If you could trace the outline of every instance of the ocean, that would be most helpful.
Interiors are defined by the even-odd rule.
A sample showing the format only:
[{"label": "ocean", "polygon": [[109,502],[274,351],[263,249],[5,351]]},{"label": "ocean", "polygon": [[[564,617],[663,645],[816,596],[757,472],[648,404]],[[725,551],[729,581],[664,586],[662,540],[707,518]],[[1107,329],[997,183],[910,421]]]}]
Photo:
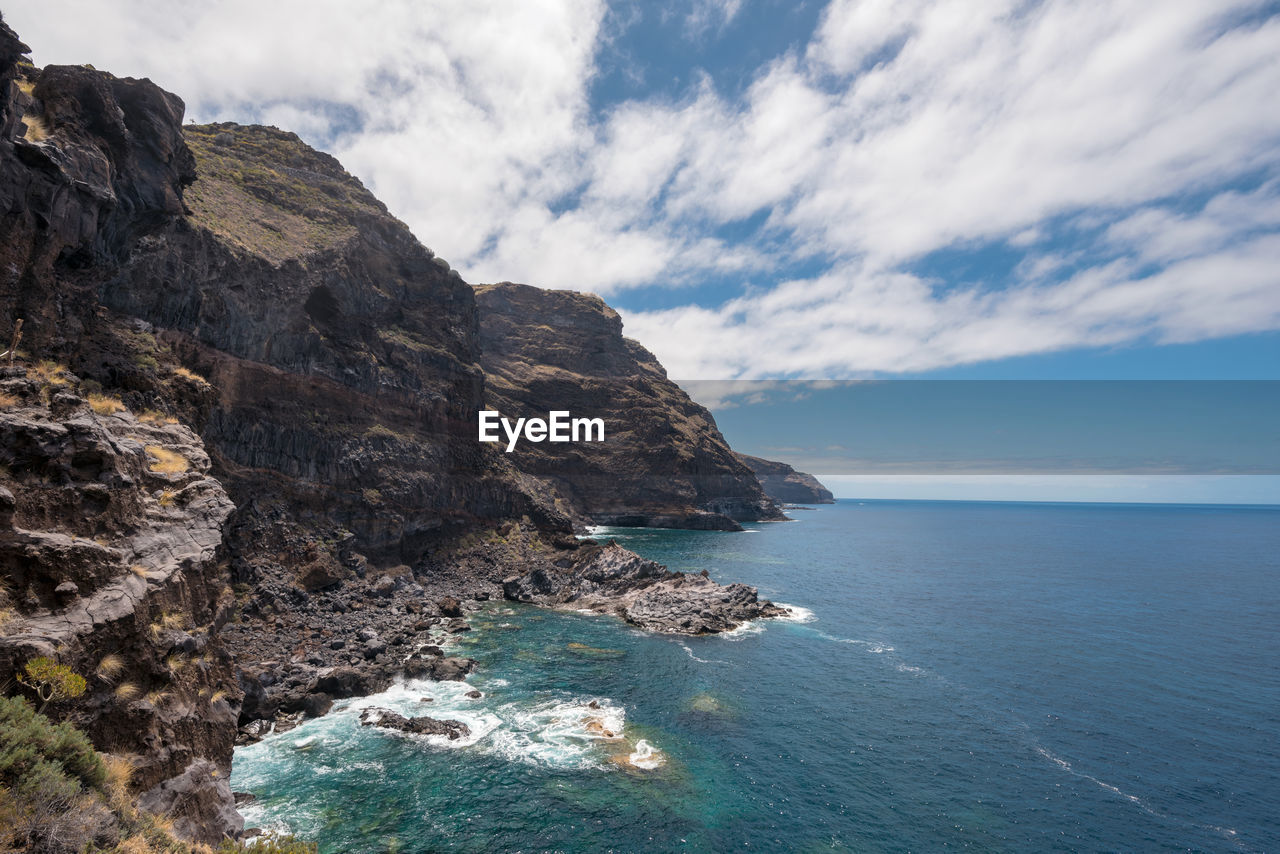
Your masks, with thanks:
[{"label": "ocean", "polygon": [[[468,684],[411,682],[374,697],[342,702],[329,715],[236,751],[232,787],[259,796],[244,812],[249,824],[319,840],[321,852],[668,851],[1280,851],[1280,508],[878,501],[846,501],[793,513],[796,522],[751,525],[745,533],[610,529],[598,532],[668,566],[759,586],[762,596],[797,607],[797,619],[759,621],[726,636],[692,638],[644,634],[613,618],[493,602],[469,617],[473,628],[454,648],[481,663]],[[464,721],[473,733],[454,742],[360,727],[357,715],[367,705]]]}]

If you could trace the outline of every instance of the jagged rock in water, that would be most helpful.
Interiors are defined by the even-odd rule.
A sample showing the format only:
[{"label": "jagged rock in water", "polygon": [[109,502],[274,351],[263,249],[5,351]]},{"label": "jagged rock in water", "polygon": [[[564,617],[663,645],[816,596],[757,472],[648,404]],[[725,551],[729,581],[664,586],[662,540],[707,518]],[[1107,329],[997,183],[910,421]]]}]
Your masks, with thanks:
[{"label": "jagged rock in water", "polygon": [[736,452],[735,456],[754,472],[766,493],[777,502],[788,504],[834,504],[834,496],[813,475],[797,471],[790,465]]},{"label": "jagged rock in water", "polygon": [[520,443],[508,457],[524,472],[541,480],[581,517],[599,524],[737,530],[741,521],[783,518],[752,472],[734,455],[716,426],[713,416],[670,380],[654,356],[636,341],[623,337],[620,316],[597,296],[504,283],[476,287],[480,316],[481,363],[486,373],[486,405],[512,420],[521,417],[546,418],[549,411],[564,410],[576,417],[604,419],[606,439],[600,443]]},{"label": "jagged rock in water", "polygon": [[455,720],[439,720],[425,716],[421,716],[408,718],[390,710],[375,707],[371,707],[362,711],[360,718],[362,726],[375,726],[416,735],[443,735],[453,741],[470,735],[470,729],[466,724]]},{"label": "jagged rock in water", "polygon": [[704,576],[673,572],[612,543],[605,546],[588,546],[560,564],[541,568],[504,580],[504,593],[508,599],[567,609],[587,609],[616,614],[628,622],[653,631],[689,634],[707,634],[732,630],[748,620],[787,615],[787,610],[759,597],[755,588],[742,584],[721,585]]},{"label": "jagged rock in water", "polygon": [[404,674],[412,678],[424,678],[436,681],[461,681],[474,670],[476,662],[471,658],[451,657],[438,654],[433,655],[421,650],[409,657],[404,664]]}]

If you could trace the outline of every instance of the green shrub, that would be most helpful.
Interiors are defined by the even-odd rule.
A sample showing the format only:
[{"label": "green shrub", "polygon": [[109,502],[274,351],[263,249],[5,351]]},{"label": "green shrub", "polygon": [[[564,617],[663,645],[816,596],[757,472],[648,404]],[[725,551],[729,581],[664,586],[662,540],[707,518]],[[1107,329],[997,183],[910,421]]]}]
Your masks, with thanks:
[{"label": "green shrub", "polygon": [[115,823],[113,815],[93,794],[100,791],[106,780],[106,767],[83,733],[66,723],[54,725],[22,698],[0,698],[0,820],[0,844],[21,850],[78,853]]},{"label": "green shrub", "polygon": [[37,712],[23,698],[0,698],[0,785],[13,789],[21,788],[23,780],[41,766],[48,766],[74,779],[75,786],[100,788],[106,779],[106,768],[84,733],[67,723],[54,724]]},{"label": "green shrub", "polygon": [[[129,781],[133,768],[128,760],[96,753],[85,734],[67,723],[54,724],[22,697],[0,697],[0,852],[41,852],[45,854],[79,854],[86,851],[110,851],[122,854],[215,854],[215,850],[205,845],[184,842],[175,838],[171,819],[140,811],[129,800]],[[248,842],[225,841],[216,849],[216,854],[317,854],[318,846],[287,836],[268,835]]]},{"label": "green shrub", "polygon": [[41,712],[49,702],[76,698],[82,695],[87,687],[86,680],[66,666],[61,665],[49,658],[42,656],[30,660],[25,664],[23,674],[18,675],[18,681],[35,691],[42,702]]}]

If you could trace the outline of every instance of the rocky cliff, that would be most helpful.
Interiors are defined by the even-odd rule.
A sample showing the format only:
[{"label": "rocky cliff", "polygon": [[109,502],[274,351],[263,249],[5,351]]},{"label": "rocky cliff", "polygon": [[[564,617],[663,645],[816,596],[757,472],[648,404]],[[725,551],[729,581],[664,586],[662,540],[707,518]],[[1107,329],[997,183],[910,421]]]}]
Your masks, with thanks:
[{"label": "rocky cliff", "polygon": [[[624,550],[578,544],[571,520],[721,527],[777,513],[747,468],[733,457],[710,417],[667,380],[652,355],[622,337],[617,316],[597,299],[502,286],[480,291],[496,310],[482,327],[474,291],[333,160],[282,130],[226,124],[183,128],[183,101],[146,80],[121,79],[85,66],[32,67],[16,35],[0,22],[0,338],[23,320],[21,345],[0,374],[0,684],[9,684],[30,660],[47,657],[88,679],[84,697],[52,706],[49,713],[81,723],[99,748],[132,758],[134,793],[143,807],[174,817],[181,836],[212,841],[241,827],[225,783],[234,741],[326,711],[334,699],[378,690],[399,674],[462,679],[471,666],[427,642],[465,628],[460,603],[505,595],[553,605],[576,597],[642,625],[689,632],[718,631],[775,611],[749,588],[727,588],[618,557]],[[476,411],[484,406],[561,408],[605,416],[615,443],[557,466],[476,442]]]},{"label": "rocky cliff", "polygon": [[[482,396],[473,292],[332,160],[273,128],[182,128],[183,101],[151,84],[77,66],[32,67],[16,34],[0,24],[0,312],[5,342],[20,317],[23,337],[1,398],[0,540],[7,618],[0,630],[0,684],[9,684],[26,663],[45,656],[89,680],[85,697],[49,710],[82,723],[100,749],[131,756],[141,805],[174,817],[183,836],[213,840],[240,827],[225,782],[239,717],[261,712],[241,705],[241,682],[253,688],[260,661],[287,667],[306,651],[277,618],[323,587],[372,588],[394,570],[404,597],[415,588],[403,579],[445,568],[455,542],[499,520],[514,519],[541,542],[575,546],[567,519],[545,504],[496,450],[476,444],[471,423]],[[250,629],[229,634],[238,667],[222,652],[220,627],[233,611]],[[379,676],[362,677],[349,690],[377,688]],[[417,618],[396,606],[396,629]]]},{"label": "rocky cliff", "polygon": [[186,427],[155,415],[134,416],[115,398],[89,393],[75,376],[54,367],[0,370],[0,589],[0,684],[13,684],[27,662],[42,657],[54,659],[87,680],[86,693],[53,709],[78,723],[101,749],[124,755],[133,767],[132,785],[142,804],[173,817],[184,836],[212,842],[241,827],[227,782],[240,697],[231,662],[217,637],[234,604],[226,570],[217,563],[223,524],[234,507],[219,482],[209,476],[210,461],[199,438]]},{"label": "rocky cliff", "polygon": [[765,492],[775,501],[785,504],[827,504],[834,503],[834,495],[816,479],[813,475],[796,471],[791,465],[735,452],[735,456],[754,472]]},{"label": "rocky cliff", "polygon": [[639,343],[623,336],[620,316],[595,295],[506,283],[476,287],[480,316],[481,363],[487,377],[485,405],[509,417],[546,417],[550,410],[567,410],[575,417],[603,418],[606,438],[601,443],[521,443],[509,454],[515,467],[543,482],[564,508],[579,518],[596,524],[736,530],[740,521],[783,518],[750,469],[730,450],[710,413],[670,380],[656,358]]}]

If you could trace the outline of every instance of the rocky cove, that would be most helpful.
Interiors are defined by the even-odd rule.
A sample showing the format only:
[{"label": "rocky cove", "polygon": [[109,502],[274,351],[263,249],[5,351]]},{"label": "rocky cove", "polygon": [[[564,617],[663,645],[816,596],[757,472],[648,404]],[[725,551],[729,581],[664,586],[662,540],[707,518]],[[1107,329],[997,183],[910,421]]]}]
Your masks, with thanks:
[{"label": "rocky cove", "polygon": [[[22,321],[21,337],[0,373],[0,684],[14,686],[32,659],[50,659],[86,680],[82,694],[47,706],[47,715],[82,728],[97,750],[129,763],[128,794],[140,809],[167,817],[177,838],[211,844],[244,831],[229,783],[233,747],[328,712],[335,701],[383,691],[398,678],[459,681],[476,666],[448,642],[469,632],[468,614],[496,599],[609,614],[643,630],[691,635],[721,632],[784,612],[749,587],[671,571],[614,544],[577,537],[590,523],[736,531],[742,522],[785,518],[750,464],[730,450],[709,412],[686,396],[598,296],[505,283],[471,287],[334,160],[281,129],[226,124],[184,127],[182,99],[151,84],[83,66],[33,67],[17,34],[0,24],[0,338]],[[475,414],[486,406],[519,417],[556,410],[606,413],[606,441],[580,446],[531,446],[509,455],[475,440]]]}]

